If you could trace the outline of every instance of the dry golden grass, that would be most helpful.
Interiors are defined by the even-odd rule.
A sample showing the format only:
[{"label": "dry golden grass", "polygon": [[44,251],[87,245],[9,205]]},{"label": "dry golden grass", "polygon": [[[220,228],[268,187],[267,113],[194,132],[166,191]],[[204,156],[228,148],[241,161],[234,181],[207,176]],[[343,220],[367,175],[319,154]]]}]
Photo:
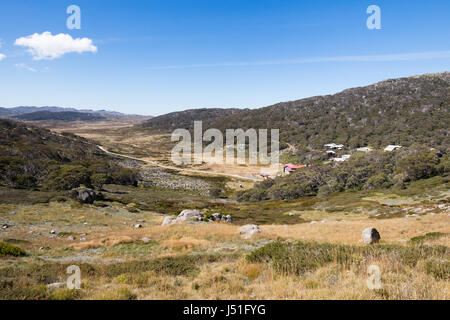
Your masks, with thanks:
[{"label": "dry golden grass", "polygon": [[172,239],[166,240],[161,243],[161,247],[164,248],[174,250],[185,250],[192,249],[196,247],[206,247],[208,243],[208,241],[201,239],[197,239],[190,237],[184,237],[180,239]]},{"label": "dry golden grass", "polygon": [[[10,210],[16,210],[14,227],[2,233],[2,238],[27,239],[32,241],[31,247],[50,246],[51,250],[42,252],[36,249],[32,256],[21,258],[23,264],[34,263],[36,257],[46,256],[71,258],[88,255],[97,259],[95,263],[102,265],[113,258],[119,258],[124,263],[132,263],[137,259],[153,259],[161,257],[181,257],[193,255],[214,254],[231,257],[222,260],[195,265],[198,270],[192,274],[177,276],[150,271],[131,271],[109,277],[103,274],[93,276],[83,275],[82,299],[296,299],[450,299],[450,282],[428,273],[425,259],[412,266],[407,265],[389,255],[373,258],[345,267],[333,261],[301,275],[283,274],[274,269],[270,263],[246,261],[245,255],[267,241],[280,239],[324,242],[337,244],[360,245],[361,232],[365,227],[373,226],[379,230],[383,244],[393,244],[411,246],[411,238],[434,232],[446,234],[440,237],[425,239],[423,244],[450,246],[450,217],[446,214],[427,215],[413,218],[370,219],[364,213],[345,216],[340,213],[330,214],[324,223],[288,225],[261,225],[262,233],[249,240],[242,239],[238,232],[239,226],[224,223],[161,225],[163,216],[155,213],[145,213],[144,227],[137,229],[133,227],[137,217],[118,205],[111,214],[104,214],[103,209],[90,206],[74,207],[67,203],[51,203],[28,206],[0,205],[1,217],[7,217]],[[368,290],[366,283],[368,277],[367,266],[377,264],[381,270],[382,290]],[[86,232],[87,242],[69,242],[66,237],[49,239],[51,229],[62,231]],[[300,215],[319,220],[324,217],[322,211],[312,212],[299,211]],[[12,266],[16,262],[6,259],[1,266]],[[140,240],[145,237],[151,239],[152,243],[146,245]],[[99,253],[86,251],[93,248],[102,248]],[[35,236],[38,231],[42,232],[42,236]],[[335,220],[337,216],[345,220],[339,221]],[[30,234],[30,227],[34,233]]]},{"label": "dry golden grass", "polygon": [[[358,220],[328,221],[324,223],[318,222],[314,224],[284,225],[269,225],[261,227],[266,237],[276,238],[279,237],[300,240],[312,240],[322,242],[353,244],[359,243],[361,236],[361,232],[367,227],[374,227],[380,231],[382,242],[387,243],[404,243],[413,237],[423,235],[430,232],[439,232],[446,233],[450,232],[450,216],[442,214],[440,215],[429,215],[418,218],[369,219],[367,218],[362,218]],[[450,245],[449,237],[438,240],[443,244]]]},{"label": "dry golden grass", "polygon": [[90,241],[71,244],[69,244],[69,247],[74,248],[74,249],[79,251],[96,248],[106,246],[112,246],[123,243],[130,243],[134,242],[133,238],[126,236],[109,236],[111,237],[107,237],[97,240],[92,240]]}]

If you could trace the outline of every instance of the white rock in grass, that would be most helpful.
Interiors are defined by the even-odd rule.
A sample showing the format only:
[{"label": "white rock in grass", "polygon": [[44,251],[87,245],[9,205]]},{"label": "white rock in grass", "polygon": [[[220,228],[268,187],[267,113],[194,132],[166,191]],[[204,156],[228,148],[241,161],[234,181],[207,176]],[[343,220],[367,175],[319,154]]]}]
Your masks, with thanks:
[{"label": "white rock in grass", "polygon": [[381,238],[379,233],[375,228],[371,227],[364,229],[362,233],[362,239],[363,243],[368,244],[373,244],[379,242],[379,241]]},{"label": "white rock in grass", "polygon": [[240,227],[238,230],[241,235],[243,239],[249,239],[253,237],[255,233],[260,233],[262,232],[258,225],[247,225]]},{"label": "white rock in grass", "polygon": [[203,217],[203,214],[198,210],[183,210],[178,216],[176,219],[176,222],[183,222],[187,220],[202,221]]},{"label": "white rock in grass", "polygon": [[169,217],[165,217],[162,223],[162,226],[167,225],[173,224],[174,223],[174,219],[176,218],[172,217],[168,216]]},{"label": "white rock in grass", "polygon": [[48,288],[62,288],[66,286],[66,283],[62,282],[58,282],[56,283],[52,283],[47,285]]}]

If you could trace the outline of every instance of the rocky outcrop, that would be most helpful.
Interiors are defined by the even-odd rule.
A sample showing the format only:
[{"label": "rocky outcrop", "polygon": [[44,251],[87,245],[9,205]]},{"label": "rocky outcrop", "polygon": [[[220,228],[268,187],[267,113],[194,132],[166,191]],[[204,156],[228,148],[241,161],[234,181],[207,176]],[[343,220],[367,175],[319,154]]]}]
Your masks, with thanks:
[{"label": "rocky outcrop", "polygon": [[176,218],[174,217],[165,217],[162,223],[163,226],[166,225],[181,223],[189,221],[199,222],[204,220],[203,219],[204,215],[198,210],[183,210]]},{"label": "rocky outcrop", "polygon": [[[163,219],[162,226],[169,225],[186,222],[193,222],[198,223],[204,221],[205,215],[198,210],[184,210],[176,217],[168,216]],[[232,215],[223,215],[219,213],[215,213],[208,217],[207,217],[209,222],[222,222],[233,223]]]},{"label": "rocky outcrop", "polygon": [[96,199],[96,193],[94,190],[85,188],[79,188],[77,189],[73,189],[72,192],[72,196],[81,202],[87,204],[93,204]]}]

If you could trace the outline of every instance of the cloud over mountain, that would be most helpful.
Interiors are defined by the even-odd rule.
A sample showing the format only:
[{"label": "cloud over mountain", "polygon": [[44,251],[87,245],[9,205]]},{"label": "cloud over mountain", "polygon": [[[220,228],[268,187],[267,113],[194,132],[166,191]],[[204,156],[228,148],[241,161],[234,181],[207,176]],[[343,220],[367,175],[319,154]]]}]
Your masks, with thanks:
[{"label": "cloud over mountain", "polygon": [[71,35],[61,33],[53,36],[52,33],[47,31],[41,34],[35,33],[26,37],[17,38],[14,45],[27,47],[29,53],[33,56],[33,60],[52,60],[61,57],[66,54],[75,52],[80,54],[86,52],[97,53],[97,48],[89,38],[78,38],[74,39]]}]

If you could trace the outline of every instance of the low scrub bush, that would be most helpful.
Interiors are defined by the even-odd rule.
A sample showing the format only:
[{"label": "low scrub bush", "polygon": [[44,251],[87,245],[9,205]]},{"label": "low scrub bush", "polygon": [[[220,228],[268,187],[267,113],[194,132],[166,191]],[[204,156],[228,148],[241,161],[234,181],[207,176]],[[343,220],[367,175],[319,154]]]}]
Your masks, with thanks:
[{"label": "low scrub bush", "polygon": [[16,256],[14,257],[25,256],[26,254],[26,252],[22,249],[20,248],[7,243],[0,242],[0,257],[5,256]]}]

